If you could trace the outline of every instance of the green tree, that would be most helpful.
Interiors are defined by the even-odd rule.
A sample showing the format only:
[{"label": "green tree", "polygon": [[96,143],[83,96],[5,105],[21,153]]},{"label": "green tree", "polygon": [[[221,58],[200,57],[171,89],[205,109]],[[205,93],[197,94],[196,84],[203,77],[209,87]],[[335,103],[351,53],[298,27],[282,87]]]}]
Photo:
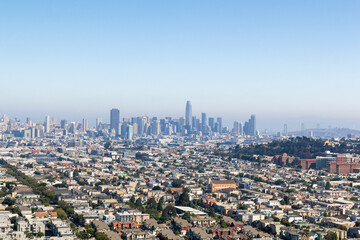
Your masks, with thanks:
[{"label": "green tree", "polygon": [[19,207],[15,206],[17,207],[13,207],[9,210],[14,214],[16,214],[21,215],[21,211]]},{"label": "green tree", "polygon": [[161,216],[160,218],[160,222],[164,222],[171,219],[171,218],[176,216],[177,215],[175,207],[171,205],[168,205],[163,211]]},{"label": "green tree", "polygon": [[96,232],[95,235],[95,239],[98,240],[108,240],[108,238],[106,234],[102,232]]},{"label": "green tree", "polygon": [[89,233],[91,237],[95,232],[95,229],[91,227],[89,227],[88,229],[87,227],[87,231],[86,229],[87,233]]},{"label": "green tree", "polygon": [[90,239],[90,234],[86,232],[79,232],[75,235],[81,239]]},{"label": "green tree", "polygon": [[71,222],[70,225],[71,230],[72,230],[74,233],[76,229],[76,225],[75,224]]},{"label": "green tree", "polygon": [[146,206],[146,208],[151,209],[157,209],[158,205],[155,199],[153,197],[149,199],[148,200]]},{"label": "green tree", "polygon": [[161,198],[160,199],[157,206],[157,210],[161,212],[162,211],[164,207],[163,208],[164,202],[164,198],[163,197]]},{"label": "green tree", "polygon": [[79,214],[81,215],[78,214],[74,216],[74,219],[75,223],[79,224],[80,225],[84,225],[84,221],[85,223],[83,215]]},{"label": "green tree", "polygon": [[6,204],[6,205],[10,206],[14,205],[16,201],[14,200],[16,199],[6,198],[5,198],[2,203],[2,204]]},{"label": "green tree", "polygon": [[138,198],[135,203],[135,205],[137,209],[141,209],[142,207],[142,203],[140,198]]},{"label": "green tree", "polygon": [[184,192],[179,196],[178,202],[177,200],[176,205],[183,206],[189,206],[190,204],[189,190],[190,189],[186,188],[182,191]]},{"label": "green tree", "polygon": [[337,240],[338,238],[336,233],[332,232],[328,232],[325,236],[325,238],[324,236],[325,240]]},{"label": "green tree", "polygon": [[190,212],[185,212],[182,217],[182,219],[184,219],[188,221],[192,220],[191,219],[191,215]]},{"label": "green tree", "polygon": [[60,219],[64,220],[68,218],[68,216],[65,211],[61,208],[57,208],[56,210],[55,208],[55,211]]},{"label": "green tree", "polygon": [[181,187],[182,185],[182,180],[180,179],[174,179],[172,183],[172,187],[177,188]]},{"label": "green tree", "polygon": [[25,232],[26,238],[30,238],[34,237],[34,234],[29,232]]}]

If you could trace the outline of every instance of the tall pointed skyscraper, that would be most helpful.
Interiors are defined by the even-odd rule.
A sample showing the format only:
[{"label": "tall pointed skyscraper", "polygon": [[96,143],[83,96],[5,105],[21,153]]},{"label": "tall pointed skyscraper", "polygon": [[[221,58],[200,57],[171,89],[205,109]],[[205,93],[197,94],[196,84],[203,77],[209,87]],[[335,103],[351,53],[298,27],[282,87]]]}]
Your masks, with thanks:
[{"label": "tall pointed skyscraper", "polygon": [[189,130],[192,128],[192,108],[190,100],[189,102],[188,100],[186,104],[185,121],[185,128]]}]

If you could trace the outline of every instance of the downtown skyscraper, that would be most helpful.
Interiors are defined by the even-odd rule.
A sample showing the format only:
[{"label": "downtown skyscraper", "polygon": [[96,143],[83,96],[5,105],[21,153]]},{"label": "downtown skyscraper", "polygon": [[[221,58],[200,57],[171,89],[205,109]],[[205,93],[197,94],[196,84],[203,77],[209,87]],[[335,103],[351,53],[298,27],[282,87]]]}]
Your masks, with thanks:
[{"label": "downtown skyscraper", "polygon": [[189,102],[188,100],[186,104],[185,119],[185,127],[187,130],[191,130],[192,128],[192,108],[190,100]]},{"label": "downtown skyscraper", "polygon": [[113,108],[112,110],[111,108],[110,115],[110,130],[115,129],[116,133],[118,131],[120,120],[120,113],[119,109]]},{"label": "downtown skyscraper", "polygon": [[256,127],[256,117],[255,115],[251,115],[250,119],[246,122],[245,121],[244,130],[244,134],[247,135],[252,136],[256,136],[257,132]]}]

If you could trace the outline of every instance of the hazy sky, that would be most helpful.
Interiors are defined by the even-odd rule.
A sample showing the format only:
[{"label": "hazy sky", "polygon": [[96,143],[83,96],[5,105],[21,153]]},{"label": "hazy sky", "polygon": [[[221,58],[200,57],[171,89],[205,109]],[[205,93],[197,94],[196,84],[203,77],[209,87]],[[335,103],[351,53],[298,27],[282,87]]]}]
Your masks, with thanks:
[{"label": "hazy sky", "polygon": [[85,116],[92,122],[97,116],[108,120],[109,110],[113,107],[119,107],[122,117],[145,115],[169,116],[176,117],[184,115],[186,100],[191,100],[194,114],[199,116],[202,111],[207,112],[209,116],[222,116],[227,123],[233,120],[245,121],[253,113],[257,114],[259,129],[282,129],[283,123],[288,123],[289,129],[300,128],[300,123],[304,121],[307,127],[314,127],[318,122],[325,127],[329,125],[360,128],[360,1],[305,0],[297,1],[264,0],[230,1],[107,1],[74,0],[50,1],[51,0],[0,1],[0,114],[6,113],[13,117],[41,119],[47,114],[61,118],[79,120]]}]

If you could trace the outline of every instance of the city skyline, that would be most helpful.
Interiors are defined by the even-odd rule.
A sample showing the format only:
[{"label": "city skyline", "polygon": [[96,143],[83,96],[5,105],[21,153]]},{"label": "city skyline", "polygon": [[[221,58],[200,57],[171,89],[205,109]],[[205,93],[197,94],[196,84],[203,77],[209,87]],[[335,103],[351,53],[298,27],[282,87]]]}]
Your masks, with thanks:
[{"label": "city skyline", "polygon": [[[44,123],[45,131],[46,131],[51,116],[51,121],[55,119],[58,124],[63,125],[68,123],[82,123],[86,122],[86,130],[89,126],[97,128],[99,123],[104,124],[104,123],[109,125],[109,130],[114,129],[116,134],[118,131],[117,126],[121,123],[130,119],[137,118],[144,118],[151,119],[155,117],[161,119],[170,118],[176,120],[184,119],[184,127],[187,127],[186,121],[188,109],[189,109],[190,113],[189,117],[191,118],[190,123],[191,126],[186,129],[193,129],[195,124],[195,119],[201,122],[201,131],[206,133],[205,126],[209,126],[214,127],[215,123],[221,122],[220,129],[226,127],[230,130],[238,129],[237,132],[252,136],[256,136],[256,130],[262,133],[279,133],[287,135],[290,132],[303,132],[307,129],[319,129],[342,128],[348,128],[350,127],[328,125],[317,122],[316,125],[301,121],[296,125],[292,125],[285,122],[275,130],[266,128],[258,128],[257,120],[255,120],[255,114],[251,114],[250,119],[245,118],[241,119],[228,119],[223,122],[223,117],[214,115],[207,116],[209,115],[204,112],[197,114],[192,114],[192,106],[191,101],[187,100],[186,103],[185,111],[182,116],[174,116],[166,115],[162,116],[156,115],[146,115],[142,114],[138,115],[128,115],[120,116],[120,109],[116,108],[112,108],[110,111],[109,117],[96,115],[96,118],[92,117],[89,119],[83,116],[83,117],[76,119],[67,119],[66,117],[60,116],[46,115]],[[29,115],[22,119],[3,113],[0,117],[4,117],[17,119],[21,122],[25,122],[32,121],[41,122],[44,120],[40,118],[31,118]],[[355,128],[349,128],[352,129],[359,130]],[[289,124],[291,127],[287,128]],[[205,125],[203,124],[205,119]]]}]

